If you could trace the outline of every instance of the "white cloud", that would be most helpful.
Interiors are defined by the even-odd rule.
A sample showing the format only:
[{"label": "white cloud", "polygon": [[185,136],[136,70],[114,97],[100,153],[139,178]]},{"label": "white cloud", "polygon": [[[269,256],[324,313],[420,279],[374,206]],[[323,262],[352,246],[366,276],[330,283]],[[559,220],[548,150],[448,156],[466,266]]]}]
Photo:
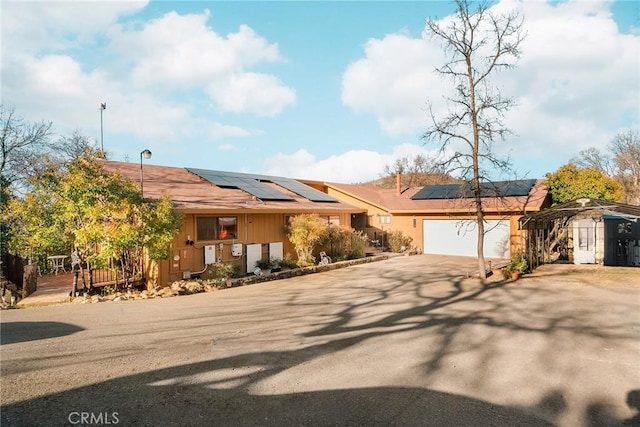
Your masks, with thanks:
[{"label": "white cloud", "polygon": [[[211,96],[214,109],[242,114],[273,116],[295,102],[295,92],[272,75],[253,72],[250,68],[261,64],[283,61],[277,45],[269,42],[244,24],[235,32],[220,37],[208,24],[209,12],[181,15],[173,11],[149,22],[121,19],[144,8],[145,2],[79,2],[70,3],[50,2],[9,2],[2,5],[2,30],[3,46],[1,67],[3,103],[15,108],[26,120],[52,120],[58,131],[65,134],[77,128],[92,136],[99,135],[100,119],[99,102],[107,101],[107,110],[103,112],[105,135],[130,135],[160,143],[171,140],[182,140],[198,133],[212,139],[248,136],[253,132],[211,120],[211,111],[197,106]],[[189,94],[178,101],[175,95]]]},{"label": "white cloud", "polygon": [[120,16],[132,14],[141,10],[146,6],[148,0],[133,0],[125,2],[117,1],[85,1],[59,2],[7,1],[2,3],[2,32],[3,56],[11,52],[34,53],[44,49],[48,51],[62,50],[68,48],[78,47],[110,28],[117,21]]},{"label": "white cloud", "polygon": [[426,128],[427,99],[432,98],[435,103],[439,103],[440,95],[434,89],[442,84],[434,72],[434,64],[441,63],[442,53],[438,49],[421,39],[414,39],[404,34],[389,34],[381,40],[370,39],[365,46],[365,57],[349,65],[343,76],[342,85],[342,102],[359,113],[371,113],[377,116],[381,128],[391,134],[406,133]]},{"label": "white cloud", "polygon": [[404,157],[415,157],[418,153],[432,158],[436,153],[414,144],[405,143],[394,147],[392,152],[386,154],[368,150],[351,150],[343,153],[318,160],[315,156],[305,149],[301,149],[291,154],[278,154],[265,160],[267,167],[266,174],[280,176],[285,176],[294,178],[319,180],[331,182],[352,183],[365,182],[379,178],[383,173],[385,165],[392,165],[396,159]]},{"label": "white cloud", "polygon": [[285,85],[273,75],[251,72],[248,68],[263,63],[278,62],[282,60],[277,44],[270,44],[246,25],[241,25],[238,31],[222,37],[207,26],[209,11],[198,14],[180,15],[175,12],[168,13],[158,19],[150,21],[140,30],[123,30],[113,33],[113,47],[124,57],[129,57],[135,63],[131,75],[133,84],[139,88],[200,88],[211,97],[221,111],[271,116],[278,114],[286,107],[295,103],[295,91]]},{"label": "white cloud", "polygon": [[252,132],[243,128],[235,126],[226,125],[219,123],[213,123],[209,129],[209,135],[211,139],[219,139],[231,137],[244,137],[252,135]]},{"label": "white cloud", "polygon": [[273,116],[279,113],[287,106],[295,103],[296,95],[292,89],[282,85],[280,81],[274,76],[247,72],[239,75],[232,75],[225,79],[211,84],[208,91],[217,102],[223,111],[238,113],[248,113],[265,116]]},{"label": "white cloud", "polygon": [[[590,146],[604,147],[624,126],[637,126],[640,109],[638,98],[640,91],[640,39],[639,35],[619,33],[608,2],[567,1],[553,5],[543,2],[504,0],[495,7],[501,11],[516,7],[522,10],[528,35],[523,46],[522,59],[515,69],[498,74],[495,81],[505,95],[513,97],[519,105],[508,114],[507,123],[519,137],[510,139],[514,157],[523,156],[522,146],[531,147],[533,151],[547,156],[551,153],[569,157]],[[390,134],[411,133],[425,129],[427,113],[424,105],[428,100],[433,101],[436,112],[442,111],[441,98],[451,83],[436,76],[431,70],[444,63],[433,42],[425,37],[413,38],[403,34],[390,34],[381,39],[371,39],[366,45],[363,58],[349,65],[343,75],[342,102],[357,112],[375,115],[382,129]]]}]

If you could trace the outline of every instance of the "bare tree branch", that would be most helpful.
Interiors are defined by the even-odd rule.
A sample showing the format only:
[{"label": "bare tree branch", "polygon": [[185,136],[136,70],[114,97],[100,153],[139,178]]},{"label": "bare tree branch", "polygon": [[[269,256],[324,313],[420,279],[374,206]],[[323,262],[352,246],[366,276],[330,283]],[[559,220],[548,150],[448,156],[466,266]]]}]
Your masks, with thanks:
[{"label": "bare tree branch", "polygon": [[520,48],[525,36],[523,29],[523,17],[517,12],[495,16],[486,2],[480,3],[475,10],[471,11],[469,0],[456,0],[457,10],[455,16],[445,24],[432,19],[426,20],[427,30],[432,39],[440,41],[448,61],[436,70],[441,76],[452,80],[455,96],[447,99],[450,111],[438,120],[431,106],[429,110],[432,124],[423,135],[424,141],[438,142],[442,153],[457,141],[469,151],[457,151],[440,163],[449,172],[456,171],[464,179],[469,180],[470,191],[473,195],[478,233],[478,260],[481,277],[485,279],[486,269],[483,251],[484,241],[484,216],[482,181],[489,175],[486,170],[510,171],[510,159],[502,159],[493,152],[492,142],[497,138],[503,139],[511,133],[501,120],[514,103],[512,99],[503,97],[499,90],[491,85],[490,79],[498,70],[513,68],[521,53]]}]

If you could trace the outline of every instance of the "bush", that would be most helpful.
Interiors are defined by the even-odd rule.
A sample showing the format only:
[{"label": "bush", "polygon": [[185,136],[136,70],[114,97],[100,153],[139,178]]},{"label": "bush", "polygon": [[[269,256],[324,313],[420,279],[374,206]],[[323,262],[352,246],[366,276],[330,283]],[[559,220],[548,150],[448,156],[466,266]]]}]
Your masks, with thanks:
[{"label": "bush", "polygon": [[280,259],[278,265],[282,268],[288,268],[290,269],[297,268],[297,262],[291,258],[291,255],[287,253],[281,261]]},{"label": "bush", "polygon": [[298,258],[297,266],[307,266],[315,264],[315,259],[312,254],[316,245],[326,237],[329,225],[326,221],[316,214],[300,214],[291,218],[287,231],[287,236],[295,248]]},{"label": "bush", "polygon": [[409,249],[411,244],[413,240],[412,237],[404,235],[402,231],[398,230],[399,231],[392,231],[388,233],[388,243],[392,252],[399,252],[397,253],[403,252],[408,249]]},{"label": "bush", "polygon": [[365,247],[367,239],[365,234],[359,231],[355,232],[352,228],[345,226],[330,226],[326,237],[321,241],[324,251],[335,261],[362,258],[365,256]]},{"label": "bush", "polygon": [[241,269],[240,265],[233,263],[229,263],[217,262],[219,263],[212,264],[209,268],[215,278],[222,279],[236,278],[241,277]]},{"label": "bush", "polygon": [[268,270],[274,267],[276,267],[276,263],[273,260],[269,259],[261,259],[255,262],[255,267],[256,267],[262,270]]}]

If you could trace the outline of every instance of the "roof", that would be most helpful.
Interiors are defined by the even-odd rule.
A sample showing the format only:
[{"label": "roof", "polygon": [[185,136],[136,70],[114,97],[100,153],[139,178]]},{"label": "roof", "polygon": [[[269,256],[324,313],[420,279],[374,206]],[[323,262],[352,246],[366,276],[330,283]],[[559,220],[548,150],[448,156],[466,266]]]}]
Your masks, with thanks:
[{"label": "roof", "polygon": [[520,221],[521,228],[533,229],[547,224],[552,221],[559,219],[570,219],[579,214],[586,213],[590,213],[596,216],[610,216],[635,220],[640,219],[640,206],[634,205],[630,205],[617,202],[597,199],[593,200],[587,198],[584,198],[564,203],[524,216]]},{"label": "roof", "polygon": [[[384,189],[372,186],[352,184],[325,183],[326,186],[333,190],[379,208],[393,214],[410,213],[420,214],[425,213],[455,213],[462,214],[474,212],[474,199],[456,197],[450,198],[434,198],[414,197],[422,192],[426,193],[425,189],[433,186],[409,188],[399,193],[397,189]],[[482,198],[485,211],[490,212],[531,212],[540,210],[546,204],[548,193],[546,186],[546,180],[526,180],[529,187],[525,195],[521,190],[513,195],[497,196],[495,190],[492,196],[486,196]]]},{"label": "roof", "polygon": [[[164,194],[170,195],[176,209],[184,211],[196,211],[205,210],[228,211],[240,210],[251,211],[314,212],[361,212],[361,209],[336,200],[314,201],[297,193],[309,190],[307,196],[316,195],[317,190],[287,178],[274,177],[199,169],[189,170],[185,168],[142,164],[144,196],[153,199],[158,199]],[[264,199],[234,185],[217,185],[202,176],[226,176],[226,175],[253,179],[261,190],[280,195],[275,200],[268,197]],[[104,170],[109,173],[118,173],[136,183],[140,182],[141,164],[110,161],[101,161]],[[295,189],[295,192],[273,181],[278,181]]]}]

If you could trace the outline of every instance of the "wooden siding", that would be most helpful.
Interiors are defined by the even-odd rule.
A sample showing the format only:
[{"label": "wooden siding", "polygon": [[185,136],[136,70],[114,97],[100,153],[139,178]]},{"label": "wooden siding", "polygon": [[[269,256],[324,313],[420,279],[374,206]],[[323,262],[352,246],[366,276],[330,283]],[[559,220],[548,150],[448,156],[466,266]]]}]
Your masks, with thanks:
[{"label": "wooden siding", "polygon": [[[281,213],[239,213],[227,212],[217,213],[185,214],[183,228],[171,243],[170,258],[165,261],[153,262],[148,265],[149,286],[164,286],[183,277],[183,271],[197,272],[204,270],[204,245],[214,245],[216,250],[216,258],[222,258],[222,262],[232,262],[240,265],[243,272],[245,271],[245,256],[247,244],[263,244],[263,256],[267,256],[267,244],[274,242],[283,242],[283,254],[290,254],[291,258],[296,260],[296,254],[293,246],[285,235],[285,222],[287,217],[297,215],[301,212]],[[196,216],[232,216],[237,218],[237,239],[232,239],[205,241],[196,241]],[[340,224],[350,226],[351,214],[347,212],[324,211],[317,211],[320,216],[333,215],[340,216]],[[231,249],[233,243],[243,243],[243,256],[239,257],[232,256]],[[194,245],[187,245],[187,237],[194,241]],[[219,250],[219,243],[223,244],[222,255]],[[173,259],[178,256],[178,260]]]}]

